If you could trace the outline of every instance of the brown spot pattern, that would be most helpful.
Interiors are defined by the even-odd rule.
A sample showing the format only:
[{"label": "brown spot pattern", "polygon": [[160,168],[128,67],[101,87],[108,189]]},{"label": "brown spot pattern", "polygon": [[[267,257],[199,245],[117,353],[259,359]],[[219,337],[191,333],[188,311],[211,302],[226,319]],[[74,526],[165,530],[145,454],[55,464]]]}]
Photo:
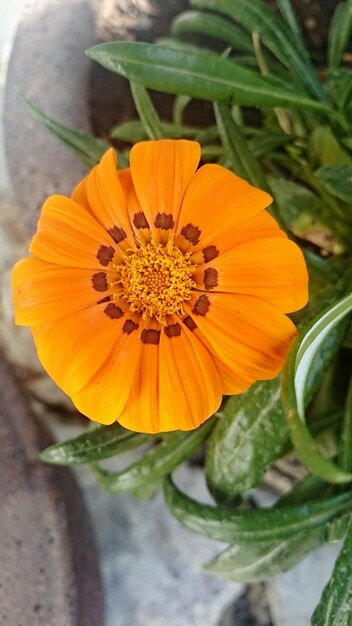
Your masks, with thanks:
[{"label": "brown spot pattern", "polygon": [[106,274],[105,272],[98,272],[92,275],[92,284],[94,289],[99,292],[103,292],[107,290],[108,290],[108,286]]},{"label": "brown spot pattern", "polygon": [[114,227],[108,230],[108,232],[113,239],[117,244],[124,240],[127,236],[125,231],[121,228],[114,226]]},{"label": "brown spot pattern", "polygon": [[181,327],[179,323],[175,323],[165,327],[164,330],[166,336],[171,339],[171,338],[180,336],[181,332]]},{"label": "brown spot pattern", "polygon": [[141,334],[141,339],[142,343],[147,344],[159,345],[160,339],[160,330],[152,329],[144,329]]},{"label": "brown spot pattern", "polygon": [[139,325],[139,324],[135,322],[131,319],[127,319],[124,324],[122,328],[122,331],[127,334],[129,335],[134,331],[138,329]]},{"label": "brown spot pattern", "polygon": [[193,332],[197,327],[197,324],[196,324],[191,316],[188,316],[183,319],[183,322],[188,329]]},{"label": "brown spot pattern", "polygon": [[115,251],[113,247],[111,246],[101,245],[96,255],[101,265],[106,266],[110,263],[113,258]]},{"label": "brown spot pattern", "polygon": [[206,263],[212,260],[218,256],[219,255],[219,251],[216,247],[215,245],[211,245],[204,248],[203,248],[202,252],[204,260]]},{"label": "brown spot pattern", "polygon": [[199,242],[201,231],[198,227],[194,225],[190,223],[188,224],[182,228],[181,233],[188,241],[194,245],[197,245]]},{"label": "brown spot pattern", "polygon": [[107,306],[104,310],[104,312],[109,318],[114,319],[119,319],[123,317],[124,313],[122,309],[111,302]]},{"label": "brown spot pattern", "polygon": [[134,213],[133,219],[133,223],[136,228],[139,229],[149,228],[149,225],[144,213],[142,211],[135,214]]},{"label": "brown spot pattern", "polygon": [[159,213],[158,213],[155,219],[154,223],[156,227],[165,230],[172,229],[174,226],[174,221],[172,215],[173,214]]},{"label": "brown spot pattern", "polygon": [[206,316],[210,308],[210,301],[208,297],[204,294],[202,294],[197,300],[192,310],[192,314],[193,313],[200,316]]},{"label": "brown spot pattern", "polygon": [[110,296],[107,296],[97,301],[97,304],[100,304],[110,302]]},{"label": "brown spot pattern", "polygon": [[216,269],[212,268],[207,268],[204,272],[204,284],[206,289],[209,290],[215,288],[218,284],[218,272]]}]

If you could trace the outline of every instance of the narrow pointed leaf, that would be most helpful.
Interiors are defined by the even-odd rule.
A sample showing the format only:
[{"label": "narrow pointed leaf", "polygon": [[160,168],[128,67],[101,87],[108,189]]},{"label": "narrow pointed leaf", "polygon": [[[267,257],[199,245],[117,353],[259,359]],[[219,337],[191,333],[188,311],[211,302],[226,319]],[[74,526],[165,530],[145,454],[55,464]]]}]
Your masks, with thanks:
[{"label": "narrow pointed leaf", "polygon": [[352,622],[352,614],[351,610],[352,604],[352,527],[350,527],[341,552],[337,560],[331,577],[323,592],[322,596],[318,605],[314,612],[311,622],[312,626],[351,626]]},{"label": "narrow pointed leaf", "polygon": [[[222,412],[219,420],[209,440],[205,469],[208,487],[217,502],[228,505],[234,501],[239,493],[246,491],[257,486],[267,468],[281,455],[287,451],[289,429],[280,398],[280,382],[277,378],[271,381],[259,381],[243,394],[229,398]],[[304,401],[306,405],[311,401],[320,384],[326,369],[335,355],[344,336],[345,328],[341,326],[333,331],[310,371],[305,383]],[[312,432],[319,433],[336,424],[340,419],[342,413],[335,411],[316,418],[312,423]],[[336,293],[345,293],[352,280],[352,276],[348,275],[341,281],[336,283],[332,296],[330,288],[326,293],[320,294],[319,303],[320,309],[323,301],[326,305],[336,302]],[[324,283],[328,279],[325,272]],[[334,280],[330,274],[329,281]]]},{"label": "narrow pointed leaf", "polygon": [[[39,122],[58,140],[78,158],[87,168],[91,168],[99,162],[102,156],[111,145],[102,140],[94,137],[85,132],[73,129],[57,122],[42,112],[27,99],[21,96],[21,98],[32,115]],[[119,163],[120,167],[125,167],[129,164],[123,155],[119,154]]]},{"label": "narrow pointed leaf", "polygon": [[291,0],[277,0],[278,6],[282,15],[290,29],[294,40],[297,47],[302,53],[305,57],[305,48],[302,37],[300,28],[292,5]]},{"label": "narrow pointed leaf", "polygon": [[287,571],[299,563],[308,553],[322,545],[325,539],[325,529],[323,525],[321,528],[305,533],[299,533],[290,539],[277,542],[249,543],[231,545],[225,550],[204,566],[206,570],[223,578],[237,582],[253,582],[267,579]]},{"label": "narrow pointed leaf", "polygon": [[348,45],[352,31],[352,0],[347,0],[349,1],[339,3],[332,18],[331,23],[328,42],[328,64],[330,68],[336,68],[340,66],[343,55]]},{"label": "narrow pointed leaf", "polygon": [[263,0],[208,0],[191,0],[191,6],[199,9],[212,10],[225,15],[238,22],[251,33],[257,32],[262,43],[270,49],[278,59],[296,75],[311,95],[322,101],[326,101],[326,96],[321,84],[316,75],[308,55],[302,46],[298,46],[289,28]]},{"label": "narrow pointed leaf", "polygon": [[138,114],[147,135],[150,140],[160,139],[164,136],[159,117],[147,91],[141,84],[131,81],[130,85],[131,91]]},{"label": "narrow pointed leaf", "polygon": [[338,107],[344,115],[347,121],[351,124],[352,118],[352,69],[340,68],[338,69],[331,69],[328,73],[326,86],[333,100],[337,103]]},{"label": "narrow pointed leaf", "polygon": [[285,89],[277,85],[277,81],[259,75],[224,58],[220,58],[215,55],[193,54],[147,43],[114,42],[95,46],[87,52],[88,56],[108,69],[124,76],[130,80],[140,82],[146,87],[169,93],[187,95],[191,97],[223,102],[232,101],[238,104],[258,106],[283,106],[288,108],[309,109],[332,114],[326,105],[298,93],[289,87]]},{"label": "narrow pointed leaf", "polygon": [[253,47],[251,39],[245,32],[227,20],[215,15],[210,15],[206,13],[197,11],[186,11],[176,18],[173,22],[171,32],[173,36],[178,37],[188,33],[195,33],[218,39],[230,45],[234,48],[248,53],[253,54]]},{"label": "narrow pointed leaf", "polygon": [[[147,139],[148,136],[141,121],[139,120],[135,120],[133,121],[124,123],[117,126],[111,131],[111,137],[114,138],[132,143]],[[173,138],[194,138],[199,134],[200,130],[199,128],[188,126],[175,124],[170,122],[160,122],[161,129],[164,137]]]},{"label": "narrow pointed leaf", "polygon": [[341,466],[347,471],[352,471],[352,377],[350,378],[344,410],[344,416],[342,426],[341,436],[339,450],[339,461]]},{"label": "narrow pointed leaf", "polygon": [[331,495],[332,486],[312,475],[309,475],[302,480],[294,485],[289,492],[284,493],[276,502],[276,506],[283,506],[289,504],[297,504],[322,498],[328,495]]},{"label": "narrow pointed leaf", "polygon": [[214,110],[220,138],[229,158],[231,159],[234,171],[254,185],[264,189],[268,187],[265,175],[259,163],[254,157],[249,149],[247,142],[239,127],[234,121],[232,117],[230,107],[224,104],[214,103]]},{"label": "narrow pointed leaf", "polygon": [[110,493],[121,493],[139,490],[163,477],[166,474],[170,472],[186,459],[188,458],[199,448],[214,426],[214,420],[208,420],[202,427],[190,432],[176,432],[171,434],[160,443],[148,450],[140,460],[119,472],[110,472],[100,468],[96,468],[96,472],[100,482]]},{"label": "narrow pointed leaf", "polygon": [[[205,569],[226,579],[241,582],[252,582],[269,578],[284,572],[293,567],[309,552],[315,549],[324,543],[326,532],[326,525],[308,532],[300,532],[287,539],[254,543],[238,543],[233,544],[205,565]],[[276,502],[276,507],[292,504],[298,504],[320,498],[327,495],[328,485],[312,476],[308,476],[291,490]]]},{"label": "narrow pointed leaf", "polygon": [[184,525],[194,531],[212,538],[229,543],[240,543],[272,541],[291,538],[304,531],[308,532],[324,525],[329,521],[347,512],[352,510],[352,498],[350,492],[324,498],[301,504],[290,505],[267,509],[246,510],[238,512],[197,502],[180,491],[169,477],[164,482],[164,491],[166,502],[175,517]]},{"label": "narrow pointed leaf", "polygon": [[277,216],[286,229],[291,231],[298,237],[311,242],[330,253],[339,254],[344,250],[345,240],[349,235],[346,231],[345,225],[335,219],[331,211],[323,199],[301,184],[286,179],[269,175],[267,178],[270,186],[271,192],[276,202],[277,210]]},{"label": "narrow pointed leaf", "polygon": [[153,441],[153,437],[129,431],[116,424],[110,426],[100,427],[65,442],[51,446],[42,451],[40,455],[41,460],[51,464],[66,465],[71,465],[94,462],[108,458],[133,449],[149,441]]},{"label": "narrow pointed leaf", "polygon": [[351,165],[352,161],[350,156],[346,150],[342,147],[329,126],[316,126],[310,136],[308,142],[308,154],[310,163],[314,169],[318,167],[318,165],[328,166],[337,165]]},{"label": "narrow pointed leaf", "polygon": [[273,134],[265,133],[265,135],[259,136],[253,138],[248,141],[248,146],[253,157],[257,159],[268,157],[270,157],[270,153],[271,153],[280,148],[295,141],[295,137],[292,135],[288,135],[283,133],[279,134]]},{"label": "narrow pointed leaf", "polygon": [[165,37],[159,38],[156,42],[156,46],[164,47],[167,49],[172,49],[176,51],[184,52],[185,54],[198,55],[202,55],[206,58],[218,58],[218,53],[205,45],[198,45],[184,41],[180,39],[176,39],[171,37]]},{"label": "narrow pointed leaf", "polygon": [[280,401],[280,387],[279,378],[272,381],[257,382],[246,392],[240,395],[231,397],[226,404],[221,416],[209,440],[205,467],[207,482],[210,490],[218,502],[229,504],[242,492],[257,486],[268,466],[276,460],[288,440],[289,431]]},{"label": "narrow pointed leaf", "polygon": [[334,337],[334,333],[340,324],[345,325],[347,317],[352,310],[352,295],[348,295],[326,310],[306,326],[299,337],[295,340],[287,359],[282,378],[282,401],[291,433],[291,438],[297,454],[300,459],[312,473],[324,480],[339,483],[352,481],[352,475],[337,466],[321,455],[305,424],[306,387],[316,367],[320,368],[316,356],[324,349],[327,353],[336,351],[336,341],[341,341],[342,337]]},{"label": "narrow pointed leaf", "polygon": [[352,206],[352,165],[332,165],[330,166],[324,166],[315,171],[314,175],[324,186],[331,194],[342,200]]}]

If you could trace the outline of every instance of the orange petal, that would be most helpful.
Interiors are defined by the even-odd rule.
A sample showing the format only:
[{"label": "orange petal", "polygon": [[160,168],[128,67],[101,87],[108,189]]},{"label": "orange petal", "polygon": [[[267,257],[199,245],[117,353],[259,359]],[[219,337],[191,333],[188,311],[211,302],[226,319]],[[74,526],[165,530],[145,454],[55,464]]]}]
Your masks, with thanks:
[{"label": "orange petal", "polygon": [[130,246],[133,242],[132,233],[127,211],[126,200],[117,172],[116,152],[112,148],[105,153],[98,165],[93,168],[88,177],[86,187],[86,192],[90,208],[96,219],[110,232],[116,243],[118,243],[123,247]]},{"label": "orange petal", "polygon": [[131,169],[134,186],[140,203],[152,231],[172,231],[177,221],[181,204],[185,191],[191,180],[198,165],[200,157],[200,146],[196,142],[184,140],[161,140],[157,141],[141,142],[133,147],[130,154]]},{"label": "orange petal", "polygon": [[37,229],[30,246],[30,252],[35,256],[50,263],[67,266],[97,269],[102,269],[97,257],[97,252],[102,245],[114,247],[114,243],[104,228],[80,206],[72,200],[63,196],[55,195],[48,198],[43,206]]},{"label": "orange petal", "polygon": [[190,317],[183,319],[184,324],[187,321],[186,328],[192,328],[192,336],[198,339],[199,342],[205,346],[211,355],[214,362],[220,378],[221,394],[224,395],[239,394],[246,390],[254,382],[253,378],[246,375],[238,370],[234,369],[233,364],[230,366],[226,364],[223,360],[219,358],[212,348],[211,344],[205,336],[194,323],[190,327]]},{"label": "orange petal", "polygon": [[203,290],[211,289],[212,291],[245,294],[257,297],[271,303],[282,311],[287,313],[298,310],[306,305],[308,298],[308,276],[303,255],[298,246],[289,239],[272,238],[251,241],[235,247],[220,255],[210,262],[199,267],[194,276],[197,288]]},{"label": "orange petal", "polygon": [[[264,210],[247,221],[242,223],[235,227],[223,233],[220,239],[216,242],[216,246],[213,244],[201,247],[197,246],[195,251],[192,254],[192,262],[198,265],[209,262],[222,252],[227,251],[243,243],[264,238],[274,238],[287,239],[287,235],[278,225],[274,218],[265,210]],[[215,250],[215,255],[208,252]]]},{"label": "orange petal", "polygon": [[92,271],[79,268],[71,268],[50,264],[33,257],[29,257],[17,263],[13,270],[12,278],[14,303],[16,323],[20,325],[37,325],[54,321],[70,315],[75,312],[95,305],[101,298],[110,295],[110,290],[101,294],[94,289],[92,279],[93,275]]},{"label": "orange petal", "polygon": [[112,318],[104,312],[108,305],[105,303],[76,313],[55,323],[33,327],[32,330],[36,345],[39,359],[45,369],[57,384],[61,388],[69,395],[75,394],[87,384],[105,362],[113,348],[118,337],[122,335],[122,327],[126,319],[121,309],[122,315],[118,318]]},{"label": "orange petal", "polygon": [[87,193],[87,186],[88,176],[87,176],[79,182],[74,189],[71,195],[71,199],[78,203],[82,207],[86,209],[89,214],[93,215],[89,203]]},{"label": "orange petal", "polygon": [[[159,423],[159,346],[157,342],[160,338],[160,325],[154,323],[150,321],[144,323],[138,339],[140,344],[138,360],[138,364],[128,400],[124,409],[118,418],[119,423],[128,429],[139,432],[150,433],[160,432]],[[153,333],[149,338],[144,339],[146,333]]]},{"label": "orange petal", "polygon": [[[239,393],[238,389],[243,390],[245,381],[265,380],[273,378],[279,373],[282,368],[285,356],[296,331],[294,324],[285,315],[272,305],[258,298],[242,295],[222,294],[197,294],[193,295],[193,302],[187,306],[187,310],[199,328],[199,336],[204,337],[205,345],[210,346],[218,361],[222,362],[225,366],[227,393]],[[230,375],[233,371],[233,390],[230,389]]]},{"label": "orange petal", "polygon": [[[72,395],[71,398],[78,410],[91,419],[102,424],[111,424],[119,418],[126,404],[135,377],[135,373],[139,363],[142,344],[140,340],[140,333],[137,322],[127,317],[130,323],[126,333],[126,317],[122,327],[122,331],[117,335],[111,352],[103,365],[85,386],[77,393]],[[131,331],[133,323],[135,328]]]},{"label": "orange petal", "polygon": [[160,349],[160,379],[159,383],[160,405],[160,415],[157,430],[161,431],[182,430],[189,430],[197,427],[215,412],[221,403],[222,393],[221,381],[213,357],[197,337],[175,317],[168,327],[164,328],[161,334]]},{"label": "orange petal", "polygon": [[132,229],[136,240],[143,244],[149,243],[151,239],[151,232],[145,215],[139,201],[134,187],[130,168],[127,168],[118,172],[119,179],[125,195],[127,203],[127,208]]},{"label": "orange petal", "polygon": [[208,164],[200,168],[193,177],[185,193],[181,208],[177,230],[179,234],[179,244],[185,243],[191,249],[196,246],[203,247],[214,244],[223,251],[236,242],[236,231],[270,205],[272,199],[269,194],[254,187],[225,168],[214,164]]}]

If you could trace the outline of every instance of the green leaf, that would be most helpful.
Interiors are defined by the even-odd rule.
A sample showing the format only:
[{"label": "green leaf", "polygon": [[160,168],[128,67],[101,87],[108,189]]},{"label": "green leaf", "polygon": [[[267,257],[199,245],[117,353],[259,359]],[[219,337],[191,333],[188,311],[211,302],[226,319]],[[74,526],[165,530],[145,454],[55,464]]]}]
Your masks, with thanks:
[{"label": "green leaf", "polygon": [[322,199],[306,187],[302,185],[284,178],[273,176],[268,176],[269,185],[277,206],[278,218],[285,228],[301,239],[306,239],[314,243],[328,252],[336,254],[343,252],[343,245],[340,238],[340,228],[336,234],[335,224],[331,222],[331,212]]},{"label": "green leaf", "polygon": [[223,578],[237,582],[253,582],[267,579],[287,571],[296,565],[311,551],[316,549],[324,543],[325,537],[325,530],[323,526],[308,533],[298,533],[291,538],[277,542],[246,543],[231,545],[225,550],[204,566],[206,570]]},{"label": "green leaf", "polygon": [[[296,565],[310,551],[315,549],[324,543],[326,527],[322,526],[307,533],[303,532],[298,533],[289,539],[271,542],[250,543],[236,544],[230,546],[206,565],[206,569],[224,578],[241,582],[252,582],[269,578],[288,570]],[[277,501],[276,506],[300,503],[325,496],[329,486],[312,476],[308,476]]]},{"label": "green leaf", "polygon": [[[141,121],[139,120],[135,120],[133,121],[124,123],[114,127],[111,133],[111,137],[123,141],[133,143],[147,139],[148,136]],[[171,138],[194,138],[199,134],[200,129],[195,127],[180,125],[169,122],[160,122],[160,126],[164,137]]]},{"label": "green leaf", "polygon": [[283,106],[289,108],[308,109],[333,114],[326,105],[300,94],[288,87],[287,89],[277,86],[276,81],[267,77],[263,77],[224,58],[205,54],[192,54],[151,44],[124,42],[114,42],[95,46],[87,52],[88,56],[110,70],[118,73],[131,80],[142,83],[145,87],[168,93],[181,94],[197,98],[222,102],[230,101],[249,106]]},{"label": "green leaf", "polygon": [[324,166],[315,171],[314,174],[319,181],[332,194],[352,206],[352,164],[350,165],[338,165]]},{"label": "green leaf", "polygon": [[338,107],[342,112],[348,122],[352,122],[352,70],[344,68],[342,69],[334,69],[329,71],[326,86],[332,98],[336,103]]},{"label": "green leaf", "polygon": [[298,183],[288,180],[285,177],[269,176],[268,179],[271,191],[278,206],[280,217],[286,228],[301,238],[305,231],[301,231],[304,226],[302,216],[312,216],[315,221],[318,217],[324,220],[324,215],[328,216],[328,212],[320,198],[310,190]]},{"label": "green leaf", "polygon": [[352,376],[349,383],[344,410],[344,415],[340,440],[339,451],[339,463],[346,471],[351,472],[352,470]]},{"label": "green leaf", "polygon": [[257,486],[268,466],[275,461],[288,439],[289,432],[280,401],[280,385],[278,378],[272,381],[259,381],[243,394],[229,398],[218,422],[209,440],[205,469],[207,481],[210,490],[218,502],[229,504],[234,501],[239,493],[246,491]]},{"label": "green leaf", "polygon": [[326,534],[326,540],[325,538],[326,543],[334,543],[339,542],[343,540],[347,532],[350,525],[351,519],[351,514],[347,514],[341,517],[334,520],[327,525]]},{"label": "green leaf", "polygon": [[263,0],[225,0],[191,0],[191,6],[202,9],[215,11],[223,14],[238,22],[251,33],[258,33],[261,41],[300,81],[304,86],[309,94],[322,101],[326,101],[326,95],[320,82],[315,73],[307,52],[301,46],[297,46],[297,42],[290,29]]},{"label": "green leaf", "polygon": [[172,118],[175,124],[182,125],[183,121],[183,117],[184,111],[187,106],[191,101],[191,97],[180,95],[175,97],[173,105]]},{"label": "green leaf", "polygon": [[253,54],[253,46],[250,37],[236,26],[227,20],[215,15],[210,15],[202,12],[194,11],[186,11],[179,16],[173,21],[171,31],[172,35],[176,37],[181,37],[185,34],[191,33],[195,33],[221,40],[230,45],[237,50],[239,50]]},{"label": "green leaf", "polygon": [[342,140],[342,142],[343,144],[351,150],[352,150],[352,137],[347,137]]},{"label": "green leaf", "polygon": [[352,162],[351,157],[342,147],[330,128],[327,126],[319,126],[314,129],[309,138],[308,149],[309,161],[314,169],[321,165],[338,165],[351,164]]},{"label": "green leaf", "polygon": [[292,538],[300,532],[307,532],[325,525],[329,521],[347,512],[352,510],[352,500],[350,492],[340,494],[300,504],[290,505],[267,509],[246,510],[235,512],[229,510],[200,503],[181,492],[168,476],[164,483],[164,491],[166,502],[175,517],[184,525],[194,531],[212,538],[229,543],[247,543],[272,541]]},{"label": "green leaf", "polygon": [[206,144],[214,142],[214,141],[217,142],[219,138],[217,126],[210,126],[204,129],[199,129],[199,133],[195,136],[196,141],[198,141],[201,145]]},{"label": "green leaf", "polygon": [[[96,138],[84,132],[67,127],[55,121],[43,113],[37,108],[27,99],[23,95],[21,98],[32,115],[39,122],[57,139],[67,148],[87,167],[91,169],[98,163],[105,152],[111,146],[104,141]],[[120,167],[126,167],[128,164],[125,158],[120,153],[119,158],[119,163]]]},{"label": "green leaf", "polygon": [[[346,324],[345,318],[352,310],[352,295],[348,295],[326,310],[307,324],[293,344],[286,362],[282,378],[282,401],[290,429],[292,442],[298,456],[311,472],[324,480],[339,483],[352,481],[352,474],[346,472],[321,455],[305,424],[306,382],[312,383],[312,377],[322,375],[322,362],[326,361],[330,353],[335,353],[341,338],[332,335],[339,323]],[[321,360],[321,352],[324,347],[325,357]],[[342,331],[345,326],[341,326]]]},{"label": "green leaf", "polygon": [[141,84],[131,81],[130,84],[131,91],[136,109],[145,131],[149,139],[154,140],[163,138],[163,133],[159,117],[147,91]]},{"label": "green leaf", "polygon": [[147,134],[141,121],[139,120],[133,120],[128,122],[122,123],[116,126],[112,129],[110,134],[112,138],[131,143],[135,143],[147,139]]},{"label": "green leaf", "polygon": [[229,106],[222,104],[214,103],[214,110],[220,138],[229,158],[232,162],[233,170],[239,175],[247,180],[254,185],[265,189],[268,187],[265,175],[259,163],[253,156],[241,131],[239,126],[235,123],[231,114],[231,110]]},{"label": "green leaf", "polygon": [[157,40],[154,45],[156,45],[182,52],[186,54],[191,54],[202,55],[207,58],[211,57],[216,58],[218,57],[218,53],[208,47],[204,46],[197,45],[183,41],[179,39],[175,39],[170,37],[164,37]]},{"label": "green leaf", "polygon": [[340,554],[337,560],[331,577],[323,592],[322,596],[318,605],[314,612],[311,622],[312,626],[351,626],[352,622],[352,614],[351,610],[352,602],[352,528],[350,527]]},{"label": "green leaf", "polygon": [[135,448],[147,442],[153,441],[153,436],[135,433],[127,430],[117,424],[114,424],[110,426],[100,427],[65,442],[51,446],[42,451],[40,455],[41,460],[51,464],[64,465],[72,465],[99,461],[122,453]]},{"label": "green leaf", "polygon": [[291,504],[298,504],[318,499],[332,494],[331,493],[332,486],[312,475],[309,475],[302,480],[294,485],[289,492],[284,493],[276,502],[276,506],[281,506]]},{"label": "green leaf", "polygon": [[295,141],[295,136],[282,133],[280,134],[271,134],[265,133],[264,135],[255,137],[248,141],[248,146],[252,155],[257,159],[268,157],[270,158],[272,152]]},{"label": "green leaf", "polygon": [[300,28],[290,0],[276,0],[281,13],[290,29],[294,40],[297,47],[301,52],[304,57],[307,53],[303,41]]},{"label": "green leaf", "polygon": [[335,68],[340,66],[343,55],[349,43],[352,30],[352,1],[348,0],[347,2],[342,2],[337,5],[336,9],[331,21],[328,43],[328,64],[330,68]]},{"label": "green leaf", "polygon": [[162,442],[147,451],[141,459],[120,472],[110,472],[98,467],[95,470],[99,480],[105,489],[112,493],[122,493],[132,491],[141,490],[146,486],[158,480],[171,471],[188,458],[199,448],[214,426],[214,420],[208,420],[204,425],[197,429],[190,432],[176,432],[164,437]]}]

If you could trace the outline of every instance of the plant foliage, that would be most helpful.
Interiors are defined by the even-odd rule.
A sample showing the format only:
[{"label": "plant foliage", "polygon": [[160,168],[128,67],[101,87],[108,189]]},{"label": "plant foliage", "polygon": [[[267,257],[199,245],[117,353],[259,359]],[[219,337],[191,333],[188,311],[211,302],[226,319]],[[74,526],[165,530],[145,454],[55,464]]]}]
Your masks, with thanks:
[{"label": "plant foliage", "polygon": [[[287,233],[302,246],[310,272],[310,303],[295,319],[301,331],[292,347],[281,380],[257,383],[244,394],[226,399],[217,415],[194,433],[176,433],[158,438],[130,433],[117,425],[95,429],[71,441],[54,446],[42,452],[43,461],[60,464],[91,463],[101,483],[113,493],[149,491],[163,479],[166,502],[177,519],[192,530],[227,543],[226,549],[206,565],[207,570],[230,580],[243,581],[261,580],[287,570],[330,537],[345,539],[333,573],[312,618],[314,626],[340,626],[351,623],[352,503],[352,457],[351,310],[352,186],[352,72],[343,61],[352,32],[352,0],[338,3],[331,23],[324,80],[317,73],[305,47],[290,0],[278,0],[276,13],[262,0],[191,0],[191,10],[179,15],[171,26],[171,38],[157,43],[111,42],[91,48],[88,57],[129,80],[139,119],[122,123],[111,130],[111,139],[127,142],[165,137],[191,137],[202,143],[202,160],[221,163],[274,196],[273,213]],[[268,509],[252,509],[247,493],[260,485],[267,469],[293,449],[307,471],[307,477]],[[215,503],[212,507],[193,500],[178,489],[168,474],[203,446],[206,440],[205,476]],[[27,102],[30,112],[91,168],[106,148],[105,142],[56,123]],[[210,127],[190,126],[184,119],[193,98],[209,101],[214,109],[214,122]],[[139,459],[121,471],[110,473],[95,463],[134,448],[142,450]],[[173,120],[161,120],[147,89],[175,95]],[[248,124],[248,106],[261,112]]]}]

